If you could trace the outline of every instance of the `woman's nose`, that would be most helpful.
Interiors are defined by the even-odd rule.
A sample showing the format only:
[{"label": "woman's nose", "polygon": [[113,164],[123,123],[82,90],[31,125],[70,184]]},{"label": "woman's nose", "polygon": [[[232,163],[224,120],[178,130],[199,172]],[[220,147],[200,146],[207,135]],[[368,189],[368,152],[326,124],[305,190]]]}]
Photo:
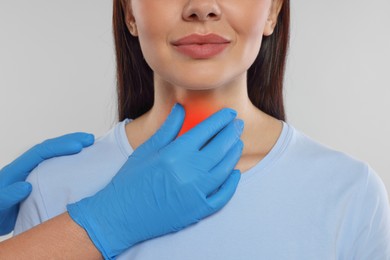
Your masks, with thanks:
[{"label": "woman's nose", "polygon": [[212,21],[219,20],[221,16],[221,11],[219,6],[216,0],[188,0],[188,1],[184,8],[183,13],[183,19],[187,21]]}]

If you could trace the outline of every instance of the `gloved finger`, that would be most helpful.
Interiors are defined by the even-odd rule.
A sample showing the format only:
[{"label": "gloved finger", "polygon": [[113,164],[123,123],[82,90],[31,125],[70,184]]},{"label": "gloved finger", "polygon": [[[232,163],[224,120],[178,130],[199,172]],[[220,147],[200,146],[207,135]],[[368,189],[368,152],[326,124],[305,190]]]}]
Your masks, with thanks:
[{"label": "gloved finger", "polygon": [[18,181],[24,181],[29,173],[43,161],[57,156],[70,155],[80,152],[83,148],[92,145],[94,142],[94,137],[92,134],[82,133],[74,133],[47,140],[40,144],[34,146],[0,171],[0,187],[6,186]]},{"label": "gloved finger", "polygon": [[180,139],[194,149],[200,150],[200,149],[206,142],[220,131],[230,122],[235,118],[237,114],[235,110],[228,108],[223,108],[210,116],[190,130],[177,139]]},{"label": "gloved finger", "polygon": [[173,107],[170,113],[162,126],[145,142],[137,148],[134,152],[132,156],[142,155],[147,154],[153,153],[161,149],[173,141],[179,133],[185,118],[185,111],[182,105],[177,102]]},{"label": "gloved finger", "polygon": [[92,134],[82,133],[74,133],[70,134],[64,135],[63,136],[47,140],[31,149],[37,149],[32,152],[36,152],[42,160],[44,160],[59,156],[69,155],[79,153],[84,147],[88,147],[94,143],[94,137]]},{"label": "gloved finger", "polygon": [[18,182],[3,188],[1,189],[0,190],[0,211],[3,210],[7,209],[19,203],[29,196],[31,192],[32,188],[31,184],[26,182]]},{"label": "gloved finger", "polygon": [[212,158],[213,160],[211,161],[212,165],[206,165],[211,169],[222,160],[232,147],[239,139],[242,133],[243,128],[241,128],[241,122],[243,125],[243,121],[239,119],[235,119],[235,120],[231,122],[208,143],[200,152],[202,154],[207,158]]},{"label": "gloved finger", "polygon": [[212,213],[214,213],[218,211],[227,204],[234,194],[238,185],[239,181],[241,177],[241,174],[239,170],[234,170],[223,185],[220,188],[217,192],[210,196],[207,200],[209,204],[212,209]]},{"label": "gloved finger", "polygon": [[224,158],[212,169],[210,171],[204,178],[207,179],[201,180],[202,184],[198,187],[205,193],[203,194],[209,195],[213,192],[224,183],[231,174],[240,159],[242,154],[243,144],[242,140],[238,140],[228,152]]},{"label": "gloved finger", "polygon": [[6,235],[11,233],[14,229],[15,226],[18,213],[19,205],[16,205],[3,211],[0,211],[0,236]]}]

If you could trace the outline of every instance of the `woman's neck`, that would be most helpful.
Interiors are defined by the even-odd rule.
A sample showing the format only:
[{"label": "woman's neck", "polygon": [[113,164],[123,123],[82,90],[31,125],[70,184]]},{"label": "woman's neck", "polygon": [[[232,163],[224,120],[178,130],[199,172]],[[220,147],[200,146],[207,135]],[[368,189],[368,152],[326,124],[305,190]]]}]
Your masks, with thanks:
[{"label": "woman's neck", "polygon": [[246,123],[250,124],[253,119],[253,114],[257,108],[251,102],[248,96],[246,82],[246,76],[244,75],[231,84],[211,89],[199,89],[193,90],[171,85],[163,81],[155,80],[155,101],[151,110],[147,113],[145,122],[155,130],[161,126],[169,114],[172,107],[175,103],[180,103],[185,109],[185,120],[179,136],[192,128],[211,115],[223,108],[230,108],[237,111],[237,118],[242,119]]},{"label": "woman's neck", "polygon": [[179,102],[185,109],[185,119],[179,135],[187,131],[214,113],[223,108],[231,108],[237,111],[237,117],[243,120],[245,124],[241,139],[244,143],[244,147],[242,155],[242,159],[239,163],[240,170],[244,170],[248,169],[259,161],[270,151],[277,140],[282,129],[282,125],[280,121],[266,114],[253,105],[248,96],[247,91],[246,82],[241,86],[226,86],[214,89],[200,90],[190,90],[169,85],[160,85],[155,83],[155,99],[153,107],[147,112],[126,126],[127,135],[131,146],[135,149],[153,135],[162,125],[168,116],[174,104]]}]

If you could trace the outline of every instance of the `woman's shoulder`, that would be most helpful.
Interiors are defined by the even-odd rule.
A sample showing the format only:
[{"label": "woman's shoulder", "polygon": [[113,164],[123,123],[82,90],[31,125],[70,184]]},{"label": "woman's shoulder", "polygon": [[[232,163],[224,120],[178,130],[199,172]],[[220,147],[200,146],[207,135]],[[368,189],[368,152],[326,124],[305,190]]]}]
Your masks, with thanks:
[{"label": "woman's shoulder", "polygon": [[[124,163],[130,154],[130,147],[126,147],[126,139],[121,136],[124,129],[125,121],[119,123],[104,135],[96,140],[93,145],[84,149],[80,153],[73,155],[53,158],[43,162],[32,172],[26,180],[33,185],[33,192],[27,202],[31,200],[39,201],[47,207],[49,212],[57,212],[64,209],[65,205],[70,202],[76,201],[84,197],[92,195],[105,186],[112,178]],[[48,213],[50,217],[53,214]]]},{"label": "woman's shoulder", "polygon": [[288,123],[283,123],[288,130],[289,134],[288,142],[286,141],[285,149],[278,160],[278,170],[287,173],[294,179],[309,183],[316,183],[320,186],[334,189],[338,188],[345,191],[353,189],[359,190],[368,194],[376,194],[380,197],[387,198],[387,192],[384,184],[382,180],[375,170],[371,167],[369,163],[354,157],[349,154],[330,147],[320,142],[315,140],[297,129]]},{"label": "woman's shoulder", "polygon": [[291,150],[290,155],[294,155],[294,159],[309,162],[322,164],[320,163],[332,163],[333,165],[337,165],[345,167],[360,167],[367,168],[367,163],[347,153],[333,148],[326,144],[314,139],[296,128],[290,124],[286,123],[292,132],[291,137],[289,148]]},{"label": "woman's shoulder", "polygon": [[368,205],[367,201],[380,201],[382,210],[388,210],[388,195],[384,183],[372,167],[366,162],[356,158],[344,152],[337,150],[315,140],[295,128],[289,124],[285,123],[291,133],[291,137],[282,156],[279,160],[279,172],[283,172],[284,176],[290,179],[292,183],[297,183],[304,186],[303,190],[307,189],[318,196],[323,194],[326,199],[334,198],[334,201],[340,201],[349,194],[359,200],[360,204]]},{"label": "woman's shoulder", "polygon": [[127,158],[130,152],[130,148],[126,147],[125,141],[121,136],[121,131],[124,127],[124,121],[117,124],[110,130],[102,136],[96,139],[95,144],[83,149],[80,153],[72,155],[52,158],[43,162],[30,174],[29,178],[33,177],[38,174],[40,179],[48,177],[53,177],[58,180],[61,175],[72,175],[73,172],[82,172],[89,168],[95,168],[96,165],[112,162],[111,160],[118,157]]}]

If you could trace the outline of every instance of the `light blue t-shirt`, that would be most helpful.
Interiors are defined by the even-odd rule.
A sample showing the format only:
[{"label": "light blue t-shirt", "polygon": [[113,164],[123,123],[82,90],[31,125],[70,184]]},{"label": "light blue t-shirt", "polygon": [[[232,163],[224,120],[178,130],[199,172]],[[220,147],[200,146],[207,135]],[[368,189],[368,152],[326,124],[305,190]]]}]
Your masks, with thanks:
[{"label": "light blue t-shirt", "polygon": [[[387,193],[381,180],[369,166],[342,153],[327,148],[304,135],[286,123],[283,123],[283,130],[276,144],[266,157],[243,174],[234,197],[221,211],[181,231],[140,243],[119,256],[118,259],[165,260],[252,260],[256,259],[273,260],[354,259],[381,260],[390,259],[390,213]],[[32,194],[21,206],[15,229],[16,234],[25,231],[38,224],[64,212],[67,204],[94,194],[105,186],[123,165],[133,150],[128,142],[125,132],[125,124],[130,120],[125,120],[116,126],[92,146],[75,155],[51,159],[46,161],[30,174],[28,180],[33,186]]]}]

